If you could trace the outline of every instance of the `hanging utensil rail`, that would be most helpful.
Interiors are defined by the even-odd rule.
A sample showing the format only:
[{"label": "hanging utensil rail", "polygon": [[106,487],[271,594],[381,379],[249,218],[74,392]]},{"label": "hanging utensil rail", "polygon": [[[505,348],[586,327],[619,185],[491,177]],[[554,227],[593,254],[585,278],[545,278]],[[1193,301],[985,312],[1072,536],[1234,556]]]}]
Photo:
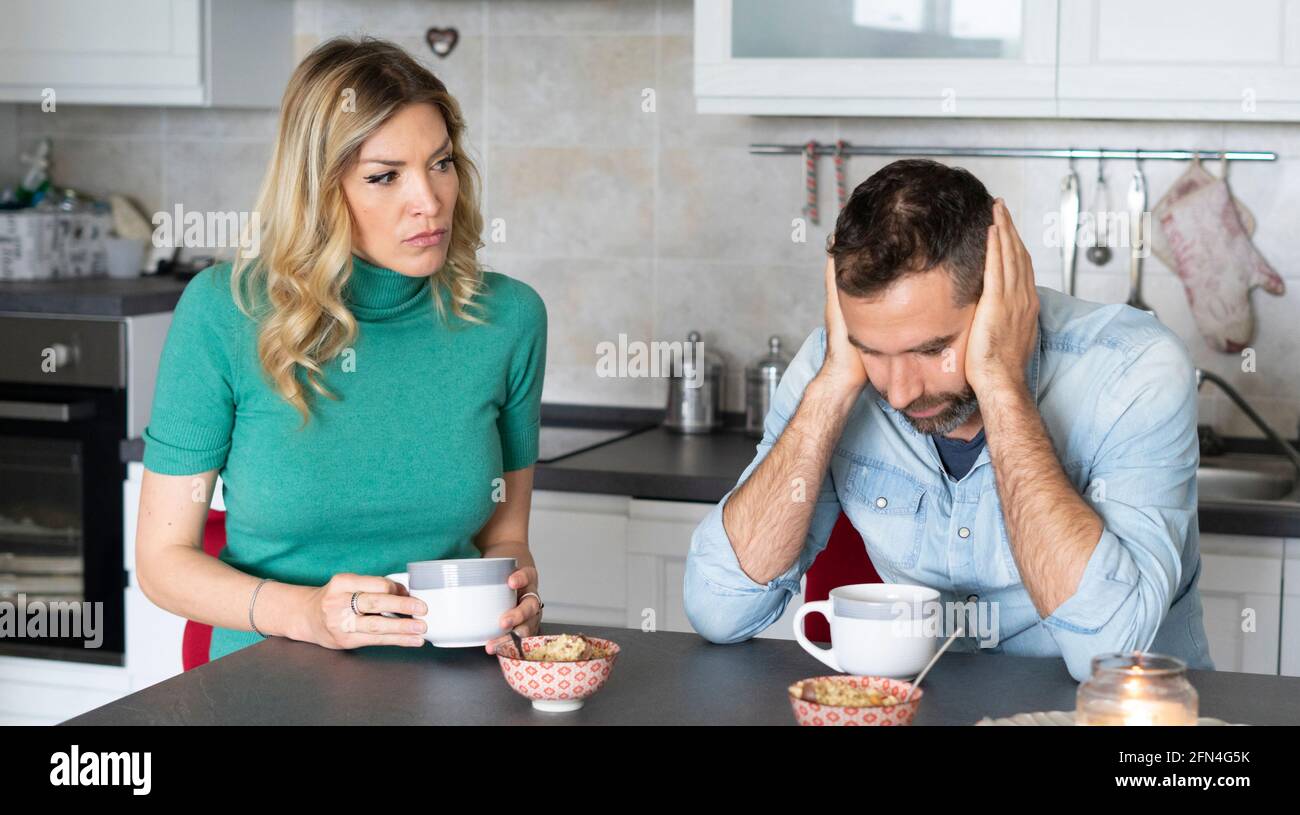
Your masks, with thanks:
[{"label": "hanging utensil rail", "polygon": [[[909,146],[876,146],[845,144],[841,151],[847,155],[952,156],[1030,158],[1174,160],[1190,160],[1197,156],[1203,160],[1253,161],[1273,161],[1278,158],[1275,152],[1254,151],[1177,150],[1054,148],[943,147]],[[774,155],[803,155],[806,144],[750,144],[749,154]],[[834,155],[838,149],[834,143],[816,145],[815,155]]]}]

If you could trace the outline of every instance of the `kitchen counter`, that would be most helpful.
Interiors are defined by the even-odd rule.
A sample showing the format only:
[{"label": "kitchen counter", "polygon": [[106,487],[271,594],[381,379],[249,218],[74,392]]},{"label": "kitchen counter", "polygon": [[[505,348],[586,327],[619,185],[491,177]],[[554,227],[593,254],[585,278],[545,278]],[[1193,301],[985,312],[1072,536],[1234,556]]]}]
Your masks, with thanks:
[{"label": "kitchen counter", "polygon": [[[608,683],[576,713],[541,713],[505,684],[497,659],[477,648],[457,649],[376,647],[341,652],[274,637],[67,721],[74,725],[355,724],[522,725],[545,724],[691,724],[794,725],[786,693],[789,683],[830,672],[792,641],[754,640],[736,645],[717,646],[691,634],[587,626],[583,632],[617,641],[622,649]],[[1060,659],[969,653],[945,654],[926,679],[915,725],[969,725],[986,716],[1001,717],[1023,712],[1074,709],[1077,686]],[[1300,725],[1300,678],[1192,670],[1188,676],[1200,695],[1200,715],[1243,724]],[[575,626],[547,625],[546,633],[578,632]]]},{"label": "kitchen counter", "polygon": [[0,312],[113,317],[120,317],[173,311],[187,282],[169,275],[131,278],[94,278],[63,280],[17,281],[0,281]]},{"label": "kitchen counter", "polygon": [[[643,498],[717,503],[731,488],[756,453],[757,440],[735,429],[700,435],[679,435],[658,426],[593,449],[536,467],[535,486],[540,489],[622,495]],[[1200,532],[1277,537],[1300,537],[1300,506],[1277,503],[1202,502],[1199,507]]]},{"label": "kitchen counter", "polygon": [[534,485],[539,489],[624,495],[642,498],[716,503],[735,483],[740,474],[753,458],[758,440],[740,432],[728,431],[697,435],[676,434],[662,427],[653,427],[622,439],[545,464],[538,464]]},{"label": "kitchen counter", "polygon": [[[733,427],[708,434],[684,435],[657,426],[663,412],[648,410],[543,404],[544,426],[611,427],[623,422],[649,429],[630,430],[628,436],[536,466],[534,484],[536,489],[629,496],[644,499],[716,503],[731,489],[756,452],[758,440]],[[1275,537],[1300,537],[1300,506],[1275,503],[1202,502],[1199,508],[1200,532]],[[143,454],[143,441],[136,439],[123,442],[123,461],[140,461]],[[1239,440],[1247,450],[1268,451],[1254,440]],[[728,415],[733,426],[739,417]]]}]

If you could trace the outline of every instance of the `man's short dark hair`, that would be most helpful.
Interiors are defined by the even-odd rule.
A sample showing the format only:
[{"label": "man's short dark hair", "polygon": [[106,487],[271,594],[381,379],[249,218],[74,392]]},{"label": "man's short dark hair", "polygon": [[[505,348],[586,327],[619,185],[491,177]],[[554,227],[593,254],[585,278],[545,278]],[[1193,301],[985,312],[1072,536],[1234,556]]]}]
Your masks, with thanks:
[{"label": "man's short dark hair", "polygon": [[855,189],[839,216],[827,250],[834,259],[837,285],[848,296],[874,298],[905,275],[927,271],[943,264],[953,277],[955,305],[962,306],[977,301],[982,292],[988,228],[993,223],[991,195],[980,181],[967,170],[926,159],[898,160],[880,169]]}]

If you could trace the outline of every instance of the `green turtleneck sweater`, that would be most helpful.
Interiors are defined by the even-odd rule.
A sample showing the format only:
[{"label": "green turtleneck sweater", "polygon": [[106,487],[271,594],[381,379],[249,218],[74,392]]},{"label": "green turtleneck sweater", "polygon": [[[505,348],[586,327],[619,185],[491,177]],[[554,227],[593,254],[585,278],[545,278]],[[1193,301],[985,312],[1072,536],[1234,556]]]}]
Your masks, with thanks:
[{"label": "green turtleneck sweater", "polygon": [[[150,424],[145,431],[144,467],[164,475],[190,475],[217,469],[223,481],[227,543],[219,558],[241,571],[287,583],[320,586],[340,571],[379,576],[405,570],[409,561],[480,556],[471,539],[492,515],[494,482],[503,472],[528,467],[536,461],[546,345],[546,314],[543,302],[530,286],[500,274],[485,272],[480,325],[436,313],[429,278],[410,278],[353,257],[354,272],[343,294],[360,327],[352,348],[324,365],[324,382],[340,399],[313,398],[311,419],[304,428],[299,413],[273,390],[257,358],[257,322],[237,309],[230,292],[230,264],[211,267],[191,280],[176,308],[160,364]],[[213,659],[261,640],[254,633],[214,628],[210,654]]]}]

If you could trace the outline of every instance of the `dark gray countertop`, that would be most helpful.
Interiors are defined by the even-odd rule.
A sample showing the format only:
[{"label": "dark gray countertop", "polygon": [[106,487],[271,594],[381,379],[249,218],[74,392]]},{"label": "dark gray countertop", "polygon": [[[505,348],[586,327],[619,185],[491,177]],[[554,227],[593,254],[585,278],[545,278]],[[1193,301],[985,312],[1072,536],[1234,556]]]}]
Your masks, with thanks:
[{"label": "dark gray countertop", "polygon": [[0,312],[118,317],[172,311],[188,281],[169,276],[150,276],[126,279],[110,278],[28,281],[0,281]]},{"label": "dark gray countertop", "polygon": [[627,495],[632,497],[707,502],[716,502],[735,484],[736,480],[755,455],[758,440],[735,431],[698,435],[677,434],[660,427],[653,427],[617,441],[549,463],[538,465],[535,475],[535,486],[540,489]]},{"label": "dark gray countertop", "polygon": [[[830,672],[790,640],[755,640],[731,646],[714,645],[693,634],[584,626],[583,631],[618,642],[622,650],[606,686],[575,713],[540,713],[506,685],[497,660],[479,648],[456,649],[377,647],[341,652],[278,638],[265,641],[71,719],[69,725],[212,724],[725,724],[790,725],[795,722],[785,693],[789,683]],[[960,652],[943,656],[927,678],[915,725],[971,725],[985,716],[1001,717],[1023,712],[1075,709],[1076,686],[1062,660]],[[1190,678],[1200,697],[1200,714],[1234,723],[1300,725],[1300,678],[1192,670]],[[546,626],[547,633],[580,630],[573,626]]]},{"label": "dark gray countertop", "polygon": [[[699,435],[683,435],[655,426],[588,450],[536,466],[535,485],[537,489],[632,496],[637,498],[715,503],[731,488],[755,454],[758,440],[734,429]],[[1199,510],[1200,532],[1277,537],[1300,537],[1300,508],[1283,504],[1201,503]],[[559,416],[564,423],[585,422],[585,426],[606,427],[610,420],[600,409],[544,405],[544,415]],[[123,460],[141,461],[144,443],[137,439],[123,442]],[[632,417],[644,426],[653,412],[637,411]],[[574,418],[574,409],[592,411],[590,416]]]},{"label": "dark gray countertop", "polygon": [[[710,434],[686,436],[656,427],[597,448],[537,466],[534,483],[538,489],[623,495],[641,498],[693,501],[714,503],[720,500],[754,457],[758,440],[737,430],[725,430]],[[1293,505],[1202,502],[1199,508],[1200,532],[1277,537],[1300,537],[1300,508]]]}]

